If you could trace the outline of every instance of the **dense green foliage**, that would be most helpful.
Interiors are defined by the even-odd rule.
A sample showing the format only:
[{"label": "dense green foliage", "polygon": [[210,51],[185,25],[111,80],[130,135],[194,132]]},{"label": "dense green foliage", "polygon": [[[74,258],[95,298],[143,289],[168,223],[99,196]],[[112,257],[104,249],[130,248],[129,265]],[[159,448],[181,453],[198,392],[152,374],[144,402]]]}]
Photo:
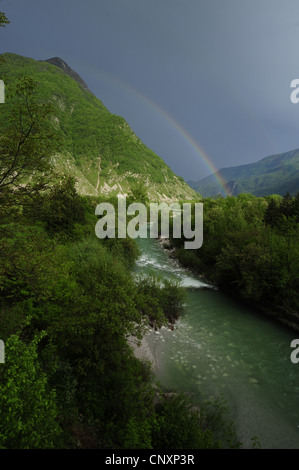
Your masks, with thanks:
[{"label": "dense green foliage", "polygon": [[0,425],[0,448],[20,448],[24,449],[37,448],[53,448],[61,432],[57,419],[57,407],[55,390],[49,388],[47,376],[43,370],[38,359],[37,348],[44,332],[42,332],[30,342],[24,342],[15,334],[9,337],[6,344],[6,359],[7,367],[0,368],[0,414],[1,418]]},{"label": "dense green foliage", "polygon": [[153,434],[153,438],[154,448],[163,449],[206,449],[233,448],[237,448],[241,445],[236,440],[235,434],[231,423],[226,422],[224,416],[227,411],[226,407],[221,401],[211,402],[207,402],[200,407],[200,411],[195,409],[191,401],[186,395],[180,394],[174,394],[157,406],[158,415],[157,419],[158,427],[158,432]]},{"label": "dense green foliage", "polygon": [[184,250],[183,245],[184,239],[173,239],[172,244],[177,248],[176,255],[183,264],[206,276],[210,280],[226,291],[251,304],[278,312],[281,319],[287,321],[292,317],[292,321],[298,325],[299,299],[299,246],[298,242],[299,226],[299,195],[293,197],[287,194],[283,197],[277,196],[258,198],[248,194],[242,194],[238,196],[204,200],[203,245],[199,250]]},{"label": "dense green foliage", "polygon": [[[237,195],[241,193],[250,193],[257,196],[268,196],[274,194],[285,195],[288,191],[293,195],[297,194],[299,190],[299,150],[297,149],[288,152],[276,155],[272,155],[254,163],[226,168],[220,169],[219,173],[230,195]],[[211,197],[220,194],[225,195],[223,188],[216,179],[213,174],[197,182],[189,182],[190,186],[200,193],[204,197]]]}]

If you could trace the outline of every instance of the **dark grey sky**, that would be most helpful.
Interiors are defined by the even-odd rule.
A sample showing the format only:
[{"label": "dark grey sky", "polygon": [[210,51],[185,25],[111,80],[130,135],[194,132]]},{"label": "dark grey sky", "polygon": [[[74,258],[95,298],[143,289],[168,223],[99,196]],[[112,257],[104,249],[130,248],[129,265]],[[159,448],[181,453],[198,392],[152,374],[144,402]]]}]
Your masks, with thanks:
[{"label": "dark grey sky", "polygon": [[4,11],[12,23],[0,32],[1,52],[13,52],[40,60],[59,56],[81,75],[89,87],[111,112],[123,116],[142,141],[157,153],[178,174],[187,179],[199,180],[211,173],[213,166],[219,168],[253,162],[266,156],[299,147],[299,104],[293,104],[290,99],[292,79],[299,78],[298,48],[299,40],[299,0],[2,0],[0,10]]}]

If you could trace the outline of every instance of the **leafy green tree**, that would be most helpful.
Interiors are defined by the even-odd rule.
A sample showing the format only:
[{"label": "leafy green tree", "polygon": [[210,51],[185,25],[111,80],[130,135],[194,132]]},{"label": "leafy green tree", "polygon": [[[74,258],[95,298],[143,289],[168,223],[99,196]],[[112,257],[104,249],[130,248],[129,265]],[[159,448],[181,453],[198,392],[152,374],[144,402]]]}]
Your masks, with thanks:
[{"label": "leafy green tree", "polygon": [[0,12],[0,27],[7,27],[5,26],[11,22],[7,19],[7,18],[5,14],[6,13]]},{"label": "leafy green tree", "polygon": [[279,205],[275,199],[271,198],[267,208],[264,215],[264,222],[272,227],[274,227],[278,224],[280,215]]},{"label": "leafy green tree", "polygon": [[0,447],[10,449],[21,449],[52,448],[58,445],[61,432],[57,419],[57,407],[55,390],[49,387],[46,374],[42,370],[38,358],[37,347],[45,333],[39,333],[29,344],[25,344],[18,335],[13,335],[5,342],[5,364],[1,365],[0,372]]},{"label": "leafy green tree", "polygon": [[295,200],[294,199],[290,194],[288,191],[283,198],[283,199],[280,205],[280,213],[286,217],[292,216],[293,212],[293,208]]},{"label": "leafy green tree", "polygon": [[[60,293],[67,290],[66,284],[68,280],[67,267],[69,263],[62,256],[61,251],[57,245],[48,238],[44,230],[39,226],[26,226],[14,223],[4,227],[6,236],[0,239],[1,260],[0,261],[0,291],[1,307],[5,309],[9,305],[26,300],[31,300],[35,304],[39,304],[50,299],[54,296],[59,297]],[[58,285],[62,282],[61,289]]]},{"label": "leafy green tree", "polygon": [[212,431],[208,426],[204,427],[201,420],[199,410],[195,408],[191,401],[184,394],[173,394],[172,396],[160,402],[157,407],[157,415],[153,429],[153,447],[156,449],[204,449],[219,448],[220,444],[215,437]]},{"label": "leafy green tree", "polygon": [[152,429],[151,422],[147,417],[142,419],[142,418],[134,416],[135,417],[130,418],[127,424],[126,424],[124,433],[125,435],[122,445],[122,448],[127,449],[152,449]]},{"label": "leafy green tree", "polygon": [[140,202],[144,204],[147,204],[148,202],[148,196],[146,187],[143,181],[139,181],[138,183],[132,184],[131,188],[132,194],[132,198],[133,202]]},{"label": "leafy green tree", "polygon": [[295,198],[294,204],[293,207],[293,215],[295,215],[296,216],[296,220],[299,224],[299,192],[298,192]]},{"label": "leafy green tree", "polygon": [[4,106],[8,106],[8,116],[6,126],[2,129],[0,141],[0,202],[3,210],[9,211],[12,205],[24,203],[36,194],[48,186],[51,166],[50,158],[57,147],[58,140],[57,135],[51,122],[52,110],[51,104],[38,101],[35,96],[37,85],[31,77],[21,77],[10,87],[8,101]]},{"label": "leafy green tree", "polygon": [[37,219],[45,222],[46,229],[53,234],[59,233],[71,236],[74,232],[75,224],[79,224],[83,225],[85,222],[85,212],[83,199],[77,192],[75,185],[75,181],[73,177],[62,177],[60,181],[51,187],[47,194],[42,197],[39,204],[34,207],[34,211]]}]

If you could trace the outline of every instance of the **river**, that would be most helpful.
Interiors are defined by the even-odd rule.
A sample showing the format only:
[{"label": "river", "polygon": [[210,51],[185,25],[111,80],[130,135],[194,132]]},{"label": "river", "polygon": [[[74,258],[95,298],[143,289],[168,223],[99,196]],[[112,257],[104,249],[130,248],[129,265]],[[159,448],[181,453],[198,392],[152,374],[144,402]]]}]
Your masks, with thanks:
[{"label": "river", "polygon": [[186,290],[186,302],[184,312],[172,330],[164,327],[158,331],[149,329],[144,340],[154,359],[153,369],[160,384],[167,389],[191,392],[198,403],[211,398],[224,398],[228,405],[239,439],[245,448],[252,448],[252,438],[256,435],[262,448],[276,449],[299,448],[299,364],[293,364],[290,359],[291,352],[290,343],[298,334],[253,310],[245,307],[211,286],[195,275],[182,267],[173,259],[157,240],[147,238],[137,239],[142,254],[136,264],[136,274],[147,275],[153,272],[162,279],[177,279]]}]

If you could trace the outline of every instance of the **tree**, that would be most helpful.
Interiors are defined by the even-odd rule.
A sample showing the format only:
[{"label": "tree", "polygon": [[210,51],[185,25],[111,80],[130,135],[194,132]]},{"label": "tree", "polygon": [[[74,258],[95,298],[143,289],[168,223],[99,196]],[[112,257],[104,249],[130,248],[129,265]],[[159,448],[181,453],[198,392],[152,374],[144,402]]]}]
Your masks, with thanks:
[{"label": "tree", "polygon": [[56,150],[58,141],[57,136],[51,123],[52,107],[50,103],[43,103],[37,100],[35,94],[37,86],[33,79],[29,77],[23,77],[16,80],[13,90],[9,90],[9,103],[3,106],[8,106],[9,115],[6,126],[0,136],[0,204],[6,213],[12,205],[24,203],[27,196],[31,197],[47,187],[51,167],[50,158]]},{"label": "tree", "polygon": [[133,202],[140,202],[144,204],[145,204],[148,202],[148,198],[147,191],[146,187],[143,181],[140,181],[131,187],[131,189],[133,198]]},{"label": "tree", "polygon": [[73,177],[67,177],[63,176],[58,184],[53,185],[51,189],[45,197],[41,198],[41,207],[37,206],[39,212],[38,219],[45,222],[47,230],[52,233],[59,233],[67,235],[72,235],[75,224],[84,224],[85,220],[85,216],[84,205],[82,197],[76,192],[75,181]]},{"label": "tree", "polygon": [[295,200],[290,194],[291,193],[287,192],[284,197],[281,203],[280,207],[280,211],[284,216],[288,217],[293,215],[293,208]]},{"label": "tree", "polygon": [[[7,18],[5,14],[2,12],[0,12],[0,27],[7,27],[5,26],[11,22],[7,19]],[[1,56],[0,58],[0,65],[3,61],[4,63],[4,60]]]},{"label": "tree", "polygon": [[[24,76],[17,79],[12,86],[8,87],[8,100],[3,107],[8,115],[5,128],[1,128],[0,139],[0,203],[2,215],[11,212],[13,205],[24,204],[26,196],[33,196],[42,189],[46,187],[49,179],[49,171],[51,167],[50,158],[57,146],[58,140],[51,121],[53,109],[49,102],[45,103],[36,100],[36,93],[37,85],[32,78]],[[6,27],[10,22],[4,13],[0,11],[0,27]],[[0,64],[5,60],[1,57]]]},{"label": "tree", "polygon": [[264,222],[272,227],[274,227],[278,224],[280,216],[280,211],[279,206],[275,199],[271,198],[267,208],[264,215]]},{"label": "tree", "polygon": [[5,26],[11,22],[7,19],[7,18],[5,14],[6,13],[0,12],[0,27],[7,27]]}]

